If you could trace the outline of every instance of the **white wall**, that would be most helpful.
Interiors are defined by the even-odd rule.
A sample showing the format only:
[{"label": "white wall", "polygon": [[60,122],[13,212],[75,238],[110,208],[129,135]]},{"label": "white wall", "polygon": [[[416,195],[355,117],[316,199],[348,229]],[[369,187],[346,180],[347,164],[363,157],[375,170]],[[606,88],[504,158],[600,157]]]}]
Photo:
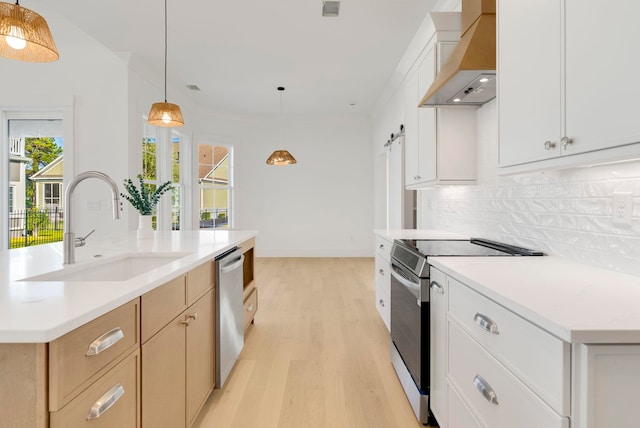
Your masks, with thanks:
[{"label": "white wall", "polygon": [[[93,169],[102,171],[119,181],[127,175],[127,116],[126,105],[127,93],[126,64],[114,54],[85,36],[82,32],[61,18],[54,16],[47,20],[56,38],[56,43],[61,51],[61,58],[54,63],[34,64],[0,58],[0,70],[3,77],[0,81],[0,110],[11,111],[57,111],[64,113],[65,175],[66,181],[79,172]],[[76,199],[74,206],[76,233],[84,234],[95,227],[97,235],[121,233],[126,229],[126,223],[112,221],[111,196],[107,186],[94,180],[89,180],[79,185]],[[97,202],[100,208],[95,211],[87,211],[86,201]],[[2,188],[6,187],[4,171],[1,176]],[[0,172],[7,166],[1,165]]]},{"label": "white wall", "polygon": [[280,147],[280,116],[234,118],[215,115],[203,115],[194,136],[195,141],[203,135],[211,141],[233,142],[234,148],[235,176],[235,228],[259,230],[257,256],[280,257],[370,256],[373,248],[372,222],[373,196],[373,168],[369,160],[371,156],[371,123],[366,117],[332,117],[284,116],[283,147],[291,152],[298,161],[296,165],[280,167],[266,165],[265,161],[272,151]]}]

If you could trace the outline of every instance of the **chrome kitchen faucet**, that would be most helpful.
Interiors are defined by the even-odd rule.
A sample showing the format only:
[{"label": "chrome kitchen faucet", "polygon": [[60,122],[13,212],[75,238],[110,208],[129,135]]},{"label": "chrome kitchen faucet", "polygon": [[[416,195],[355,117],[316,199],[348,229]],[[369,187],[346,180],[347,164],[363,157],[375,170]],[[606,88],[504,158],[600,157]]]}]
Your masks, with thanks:
[{"label": "chrome kitchen faucet", "polygon": [[88,178],[97,178],[102,180],[109,185],[113,196],[113,219],[120,219],[119,194],[117,184],[107,175],[98,171],[86,171],[75,176],[71,181],[66,189],[64,197],[64,205],[66,212],[66,218],[64,222],[64,235],[63,239],[64,253],[64,265],[75,263],[75,247],[84,246],[87,238],[95,229],[90,232],[85,237],[76,238],[72,228],[72,207],[71,203],[73,191],[80,182]]}]

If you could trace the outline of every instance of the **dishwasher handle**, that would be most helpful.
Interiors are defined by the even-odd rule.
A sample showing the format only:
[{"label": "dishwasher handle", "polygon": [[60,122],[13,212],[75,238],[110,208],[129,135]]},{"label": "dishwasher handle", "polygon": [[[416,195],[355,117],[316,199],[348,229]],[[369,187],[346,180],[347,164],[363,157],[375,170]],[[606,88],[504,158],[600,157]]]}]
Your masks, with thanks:
[{"label": "dishwasher handle", "polygon": [[231,272],[237,269],[238,268],[242,267],[244,260],[244,255],[240,255],[240,257],[233,260],[224,260],[225,264],[220,266],[220,271],[223,275],[224,274]]}]

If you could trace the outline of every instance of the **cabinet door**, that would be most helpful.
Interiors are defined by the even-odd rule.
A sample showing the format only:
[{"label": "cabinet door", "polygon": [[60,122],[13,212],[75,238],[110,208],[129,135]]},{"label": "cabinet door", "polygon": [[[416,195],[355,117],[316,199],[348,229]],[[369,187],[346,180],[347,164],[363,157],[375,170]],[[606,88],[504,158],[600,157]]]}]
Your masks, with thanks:
[{"label": "cabinet door", "polygon": [[214,361],[215,357],[214,348],[215,344],[214,337],[215,333],[214,326],[214,291],[209,291],[185,312],[189,323],[186,332],[187,360],[186,372],[187,397],[187,420],[190,426],[214,386]]},{"label": "cabinet door", "polygon": [[445,428],[448,426],[447,419],[447,385],[446,381],[447,367],[447,349],[448,345],[447,334],[447,314],[448,284],[446,276],[441,272],[431,267],[430,300],[430,376],[431,381],[430,390],[430,408],[441,428]]},{"label": "cabinet door", "polygon": [[142,346],[142,428],[177,428],[184,427],[186,419],[185,400],[186,389],[185,384],[185,368],[186,364],[185,341],[184,313],[173,319],[173,320]]},{"label": "cabinet door", "polygon": [[633,428],[637,427],[640,416],[637,399],[640,394],[640,345],[576,345],[574,349],[575,376],[574,413],[572,428]]},{"label": "cabinet door", "polygon": [[[436,108],[418,108],[418,151],[417,156],[419,168],[417,181],[422,182],[435,181],[437,177],[436,163],[437,157],[436,124]],[[435,55],[436,45],[433,45],[428,52],[418,68],[419,80],[417,99],[415,108],[434,80],[436,73],[436,57]]]},{"label": "cabinet door", "polygon": [[139,354],[137,350],[129,356],[84,391],[59,411],[51,413],[50,422],[51,428],[138,428],[140,424],[140,387],[139,383],[140,371],[140,363]]},{"label": "cabinet door", "polygon": [[637,100],[640,96],[640,87],[637,83],[640,64],[637,45],[640,35],[640,28],[637,21],[640,14],[640,2],[616,0],[608,2],[606,7],[596,3],[577,0],[566,0],[566,134],[574,142],[567,147],[566,154],[579,153],[632,143],[640,142],[640,122],[638,116]]},{"label": "cabinet door", "polygon": [[[560,156],[560,138],[562,134],[562,53],[561,0],[499,0],[497,18],[498,53],[497,64],[499,124],[499,166],[509,166]],[[593,25],[591,31],[602,36],[598,25]],[[593,62],[601,60],[594,55]]]},{"label": "cabinet door", "polygon": [[407,80],[405,86],[405,136],[404,159],[405,183],[408,186],[419,182],[419,164],[418,155],[419,133],[418,129],[419,125],[419,111],[417,106],[419,101],[418,97],[419,89],[419,74],[417,69]]}]

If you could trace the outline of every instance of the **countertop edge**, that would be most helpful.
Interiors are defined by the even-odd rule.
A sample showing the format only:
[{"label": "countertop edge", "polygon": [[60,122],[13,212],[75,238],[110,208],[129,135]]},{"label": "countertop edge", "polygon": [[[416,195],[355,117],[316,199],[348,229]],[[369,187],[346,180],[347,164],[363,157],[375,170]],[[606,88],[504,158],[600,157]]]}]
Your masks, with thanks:
[{"label": "countertop edge", "polygon": [[[122,292],[100,304],[93,305],[85,311],[60,322],[46,326],[35,326],[31,328],[7,327],[0,325],[0,343],[48,343],[97,318],[120,306],[137,298],[172,279],[179,275],[183,274],[203,263],[214,260],[215,257],[249,239],[255,238],[259,231],[249,230],[232,231],[241,236],[238,240],[231,240],[218,247],[212,247],[211,251],[204,251],[200,248],[184,258],[183,262],[173,271],[160,275],[150,275],[153,277],[143,284],[134,286],[129,292]],[[103,281],[93,287],[115,285],[121,285],[125,283]],[[24,281],[25,285],[30,282]]]}]

